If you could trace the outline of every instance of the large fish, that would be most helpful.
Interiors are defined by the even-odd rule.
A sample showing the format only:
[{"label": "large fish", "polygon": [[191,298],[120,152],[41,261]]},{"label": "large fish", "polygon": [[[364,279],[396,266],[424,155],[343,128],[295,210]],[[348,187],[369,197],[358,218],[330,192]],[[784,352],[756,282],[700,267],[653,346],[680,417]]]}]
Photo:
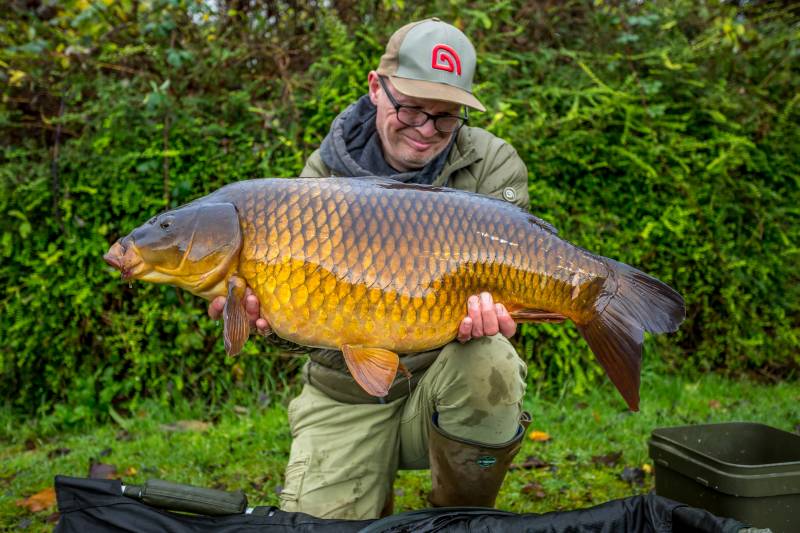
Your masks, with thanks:
[{"label": "large fish", "polygon": [[486,290],[507,307],[516,321],[545,322],[573,321],[632,410],[638,409],[643,332],[674,332],[686,316],[682,296],[662,282],[627,265],[591,253],[560,238],[553,226],[507,202],[454,189],[406,184],[382,178],[325,178],[321,179],[264,179],[233,183],[182,207],[157,215],[112,246],[104,258],[128,279],[172,284],[207,299],[228,296],[223,314],[225,347],[229,354],[237,354],[250,334],[244,307],[245,288],[249,286],[258,297],[262,313],[278,336],[305,346],[341,349],[352,376],[370,395],[385,396],[399,368],[398,353],[421,352],[445,345],[455,338],[469,296]]}]

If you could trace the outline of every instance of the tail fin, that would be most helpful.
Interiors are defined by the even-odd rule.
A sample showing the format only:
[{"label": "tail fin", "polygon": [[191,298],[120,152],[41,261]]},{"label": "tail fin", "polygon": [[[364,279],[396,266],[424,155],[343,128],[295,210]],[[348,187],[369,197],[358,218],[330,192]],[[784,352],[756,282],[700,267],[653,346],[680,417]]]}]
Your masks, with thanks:
[{"label": "tail fin", "polygon": [[681,295],[662,282],[625,264],[606,259],[609,268],[612,272],[607,283],[610,294],[607,304],[590,322],[576,326],[632,411],[638,411],[640,376],[643,336],[643,332],[660,333],[676,331],[685,317],[685,305]]}]

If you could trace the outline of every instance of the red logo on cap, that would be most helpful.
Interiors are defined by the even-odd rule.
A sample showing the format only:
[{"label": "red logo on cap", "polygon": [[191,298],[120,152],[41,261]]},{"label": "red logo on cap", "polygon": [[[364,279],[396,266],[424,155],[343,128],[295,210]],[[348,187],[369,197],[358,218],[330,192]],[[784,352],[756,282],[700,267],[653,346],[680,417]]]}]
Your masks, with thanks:
[{"label": "red logo on cap", "polygon": [[432,55],[432,68],[450,72],[456,72],[457,75],[461,76],[461,65],[459,56],[452,47],[444,44],[438,44],[433,48]]}]

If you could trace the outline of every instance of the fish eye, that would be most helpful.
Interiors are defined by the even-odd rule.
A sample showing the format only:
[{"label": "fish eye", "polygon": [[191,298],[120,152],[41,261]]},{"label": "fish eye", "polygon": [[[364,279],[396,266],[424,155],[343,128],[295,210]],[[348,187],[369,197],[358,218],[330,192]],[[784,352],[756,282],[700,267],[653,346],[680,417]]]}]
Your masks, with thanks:
[{"label": "fish eye", "polygon": [[170,227],[173,221],[174,216],[170,215],[167,215],[160,218],[160,222],[159,224],[160,228],[164,230],[168,230]]}]

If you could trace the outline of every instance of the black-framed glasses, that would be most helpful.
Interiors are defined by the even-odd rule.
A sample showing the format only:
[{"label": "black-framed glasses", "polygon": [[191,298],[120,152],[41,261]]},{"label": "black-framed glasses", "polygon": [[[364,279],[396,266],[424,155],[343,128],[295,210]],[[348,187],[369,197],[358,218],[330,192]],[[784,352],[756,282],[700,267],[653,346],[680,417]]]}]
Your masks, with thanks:
[{"label": "black-framed glasses", "polygon": [[441,133],[451,133],[460,127],[468,121],[468,114],[466,110],[464,115],[439,114],[435,115],[426,112],[416,106],[405,105],[398,103],[387,88],[383,76],[378,76],[379,82],[384,92],[395,109],[398,121],[407,126],[412,127],[421,127],[431,119],[436,130]]}]

